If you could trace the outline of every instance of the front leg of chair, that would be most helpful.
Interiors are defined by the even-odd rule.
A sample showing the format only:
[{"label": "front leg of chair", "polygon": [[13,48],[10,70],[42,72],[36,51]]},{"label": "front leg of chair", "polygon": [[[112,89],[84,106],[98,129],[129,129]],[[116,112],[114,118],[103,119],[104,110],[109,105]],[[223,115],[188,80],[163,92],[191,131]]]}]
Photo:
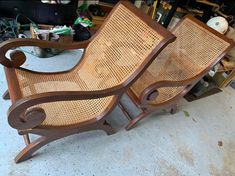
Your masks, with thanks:
[{"label": "front leg of chair", "polygon": [[8,90],[6,90],[4,94],[2,96],[4,100],[9,100],[10,99],[10,95]]},{"label": "front leg of chair", "polygon": [[59,135],[58,134],[56,135],[46,136],[42,136],[32,142],[28,144],[27,145],[27,141],[26,143],[26,147],[15,157],[15,162],[18,163],[26,160],[32,157],[35,152],[47,144],[56,140],[69,136],[69,135],[78,133],[78,131],[76,130],[74,131],[68,132],[63,134],[63,133]]},{"label": "front leg of chair", "polygon": [[146,112],[142,112],[142,113],[138,115],[135,119],[129,121],[128,125],[126,126],[126,130],[129,130],[134,127],[137,123],[138,122],[147,116],[149,114]]},{"label": "front leg of chair", "polygon": [[173,104],[171,107],[170,112],[171,114],[175,114],[177,112],[178,106],[177,104]]},{"label": "front leg of chair", "polygon": [[[43,129],[36,130],[34,129],[30,132],[34,131],[33,135],[34,134],[43,135],[34,141],[30,143],[26,142],[26,147],[16,156],[15,161],[17,163],[24,161],[32,157],[34,153],[42,147],[49,143],[64,137],[78,133],[86,131],[95,130],[102,130],[104,131],[109,135],[116,133],[109,123],[106,122],[108,121],[103,121],[101,122],[94,124],[96,125],[92,124],[79,128],[69,129],[71,130],[62,131],[58,130],[58,131],[53,133],[53,135],[47,136],[45,135],[47,134],[51,131],[49,130],[41,130]],[[22,135],[25,133],[21,133]]]},{"label": "front leg of chair", "polygon": [[59,138],[57,137],[58,138],[54,137],[55,138],[51,137],[46,137],[42,136],[44,137],[40,137],[28,145],[16,156],[15,161],[17,163],[24,161],[32,157],[33,153],[37,151],[39,149],[49,143]]},{"label": "front leg of chair", "polygon": [[28,133],[27,133],[23,135],[23,138],[26,145],[29,145],[30,143],[30,138]]},{"label": "front leg of chair", "polygon": [[106,132],[107,135],[111,135],[115,133],[115,131],[111,125],[106,121],[101,125],[101,129],[105,132]]}]

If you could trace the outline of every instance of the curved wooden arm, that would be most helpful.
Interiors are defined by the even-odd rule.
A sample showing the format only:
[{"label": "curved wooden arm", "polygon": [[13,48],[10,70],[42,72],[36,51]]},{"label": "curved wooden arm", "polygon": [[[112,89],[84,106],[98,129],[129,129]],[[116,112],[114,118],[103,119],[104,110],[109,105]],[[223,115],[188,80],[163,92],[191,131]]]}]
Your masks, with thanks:
[{"label": "curved wooden arm", "polygon": [[197,82],[204,76],[205,72],[201,72],[201,73],[192,78],[178,81],[173,81],[165,80],[157,82],[154,83],[149,86],[143,90],[140,96],[141,103],[144,105],[146,105],[151,101],[152,101],[157,98],[157,97],[159,94],[158,90],[159,88],[168,87],[179,87],[184,86],[186,89],[192,86]]},{"label": "curved wooden arm", "polygon": [[9,50],[16,47],[25,46],[37,46],[43,48],[47,48],[66,49],[73,49],[86,48],[89,43],[90,43],[91,39],[85,40],[87,41],[68,43],[52,42],[35,39],[11,39],[13,40],[8,40],[0,44],[0,63],[6,67],[10,68],[14,67],[18,67],[22,65],[25,62],[26,58],[25,54],[21,51],[17,51],[10,54],[10,58],[8,58],[5,56],[8,50]]},{"label": "curved wooden arm", "polygon": [[29,108],[38,104],[53,102],[60,101],[84,100],[91,99],[95,99],[114,95],[114,96],[118,97],[125,91],[125,87],[121,86],[118,86],[104,90],[90,91],[64,91],[50,92],[32,95],[18,100],[9,108],[8,113],[8,121],[10,125],[11,126],[19,130],[30,129],[35,127],[41,124],[46,117],[46,115],[43,109],[37,108],[33,108],[30,112],[26,112],[28,108]]}]

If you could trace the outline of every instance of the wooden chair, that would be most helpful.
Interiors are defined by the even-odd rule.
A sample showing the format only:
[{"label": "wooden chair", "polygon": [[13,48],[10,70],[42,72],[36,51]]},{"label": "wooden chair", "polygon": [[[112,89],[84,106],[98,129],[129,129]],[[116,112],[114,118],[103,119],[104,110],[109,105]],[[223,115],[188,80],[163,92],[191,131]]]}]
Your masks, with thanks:
[{"label": "wooden chair", "polygon": [[[76,43],[67,44],[43,41],[32,39],[18,39],[6,41],[0,45],[0,63],[4,65],[8,86],[8,90],[4,95],[4,99],[11,98],[12,104],[8,112],[8,121],[10,126],[18,130],[20,135],[23,135],[27,146],[21,151],[15,159],[18,162],[28,159],[37,150],[48,143],[61,138],[80,132],[99,129],[104,130],[108,135],[114,132],[112,127],[106,121],[108,115],[118,103],[120,98],[149,65],[153,60],[166,45],[175,40],[175,36],[150,19],[150,18],[142,13],[128,2],[119,2],[114,8],[101,28],[92,38],[87,41]],[[51,73],[35,72],[20,68],[26,59],[24,53],[20,51],[15,51],[10,54],[10,59],[5,56],[7,50],[20,46],[36,46],[44,48],[71,49],[85,48],[82,60],[79,64],[69,71],[61,73]],[[42,136],[31,142],[29,139],[29,134],[36,134]]]},{"label": "wooden chair", "polygon": [[139,121],[154,111],[165,109],[171,109],[171,113],[176,113],[177,102],[206,74],[212,69],[215,65],[232,47],[232,42],[224,36],[215,31],[191,16],[187,16],[173,29],[172,33],[177,37],[176,41],[170,44],[161,52],[144,73],[131,87],[128,91],[128,94],[131,99],[142,111],[138,116],[132,119],[129,114],[125,109],[124,105],[121,106],[130,121],[126,128],[128,130],[134,126]]}]

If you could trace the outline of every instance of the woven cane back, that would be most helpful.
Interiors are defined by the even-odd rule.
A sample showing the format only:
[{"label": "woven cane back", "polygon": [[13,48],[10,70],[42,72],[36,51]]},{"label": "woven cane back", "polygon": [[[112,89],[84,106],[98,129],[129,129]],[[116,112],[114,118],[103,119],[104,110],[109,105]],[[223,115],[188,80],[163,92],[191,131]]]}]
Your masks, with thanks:
[{"label": "woven cane back", "polygon": [[[163,37],[145,23],[138,17],[128,9],[124,5],[120,4],[108,20],[107,22],[100,32],[88,46],[85,52],[81,67],[73,69],[71,72],[67,73],[51,75],[33,73],[17,69],[16,72],[22,93],[24,97],[40,93],[60,91],[88,91],[101,90],[114,87],[123,83],[134,73],[145,60],[152,51],[163,39]],[[104,98],[78,101],[66,101],[40,104],[39,106],[45,110],[47,116],[46,120],[41,124],[45,126],[61,126],[79,123],[95,117],[104,111],[110,104],[114,96]]]},{"label": "woven cane back", "polygon": [[[230,44],[213,34],[209,31],[193,21],[189,18],[185,18],[183,22],[172,33],[177,37],[176,41],[170,44],[160,53],[147,70],[133,85],[131,88],[134,93],[139,97],[143,90],[153,83],[160,81],[166,80],[173,81],[178,81],[192,78],[206,69],[225,51]],[[159,96],[152,103],[159,104],[165,102],[171,99],[184,90],[185,87],[167,87],[163,88],[158,88]]]}]

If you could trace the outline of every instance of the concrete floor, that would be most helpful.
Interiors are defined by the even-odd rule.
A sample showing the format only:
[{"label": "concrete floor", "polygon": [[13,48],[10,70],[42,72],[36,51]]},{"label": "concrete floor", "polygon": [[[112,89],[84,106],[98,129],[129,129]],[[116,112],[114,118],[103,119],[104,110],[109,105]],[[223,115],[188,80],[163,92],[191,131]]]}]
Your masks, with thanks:
[{"label": "concrete floor", "polygon": [[[119,132],[111,136],[107,136],[103,131],[92,131],[71,136],[54,142],[38,151],[32,159],[16,165],[13,160],[19,151],[25,146],[21,136],[18,136],[17,132],[8,125],[6,114],[11,102],[0,99],[0,110],[1,114],[0,129],[0,176],[42,176],[46,175],[55,176],[62,175],[75,176],[102,176],[106,175],[117,176],[199,176],[235,176],[235,92],[232,88],[228,87],[223,92],[210,97],[189,103],[184,100],[181,101],[179,111],[174,115],[164,112],[152,114],[131,131],[125,131],[123,127],[127,122],[120,109],[116,108],[110,116],[110,121]],[[38,60],[42,66],[41,68],[49,70],[55,68],[63,69],[71,67],[71,63],[78,62],[71,57],[64,57],[59,59],[52,58],[48,60]],[[5,78],[2,68],[0,68],[0,93],[7,89]],[[137,113],[137,111],[126,97],[122,97],[133,113]],[[28,63],[24,66],[34,68],[40,68],[36,58],[32,63]],[[71,55],[79,55],[79,51],[76,52]]]}]

